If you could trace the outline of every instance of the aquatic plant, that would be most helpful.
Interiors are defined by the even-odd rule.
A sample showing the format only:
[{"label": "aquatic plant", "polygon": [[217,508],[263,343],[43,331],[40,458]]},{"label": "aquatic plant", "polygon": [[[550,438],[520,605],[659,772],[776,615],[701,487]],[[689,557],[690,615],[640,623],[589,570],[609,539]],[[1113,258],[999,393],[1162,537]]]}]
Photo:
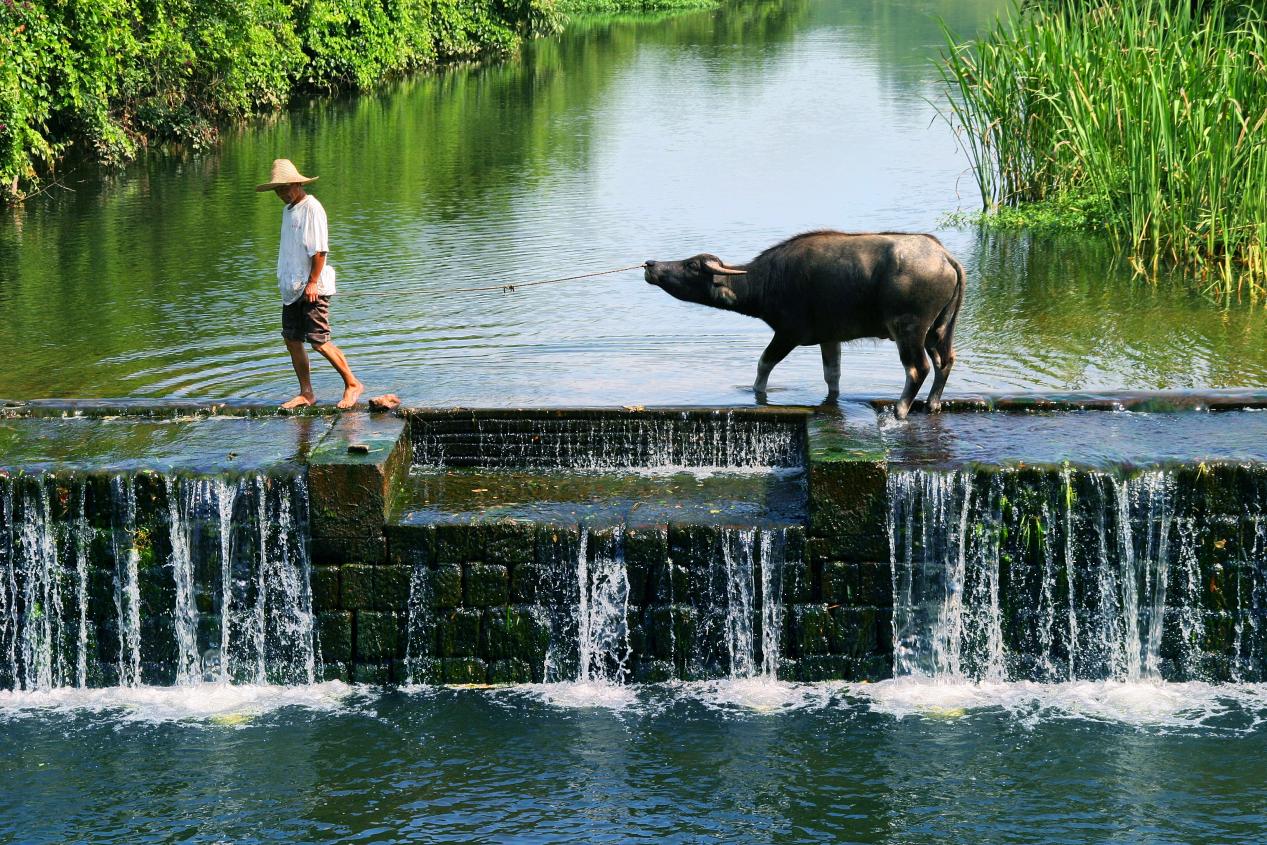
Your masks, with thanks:
[{"label": "aquatic plant", "polygon": [[942,73],[950,88],[950,111],[974,170],[987,222],[1105,229],[1138,273],[1154,278],[1168,265],[1193,273],[1206,292],[1256,299],[1267,292],[1267,139],[1264,128],[1267,123],[1267,28],[1257,8],[1218,0],[1195,4],[1173,0],[1126,0],[1113,4],[1082,0],[1049,0],[1018,6],[982,38],[960,43],[951,34]]}]

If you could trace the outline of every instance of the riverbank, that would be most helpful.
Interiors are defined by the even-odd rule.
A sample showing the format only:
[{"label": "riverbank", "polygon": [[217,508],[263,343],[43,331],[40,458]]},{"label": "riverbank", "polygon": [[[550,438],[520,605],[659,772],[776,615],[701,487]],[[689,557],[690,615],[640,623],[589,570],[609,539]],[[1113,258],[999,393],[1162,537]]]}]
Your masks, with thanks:
[{"label": "riverbank", "polygon": [[0,204],[19,201],[56,183],[58,166],[71,156],[118,167],[156,144],[173,143],[197,150],[215,144],[222,126],[252,115],[279,110],[298,95],[368,90],[391,77],[460,61],[513,56],[525,38],[558,32],[570,14],[652,11],[715,5],[713,0],[533,0],[510,4],[471,0],[442,4],[412,0],[391,4],[368,2],[334,3],[323,0],[247,0],[232,4],[161,3],[156,10],[135,0],[110,0],[89,6],[7,0],[0,4],[0,140]]},{"label": "riverbank", "polygon": [[951,107],[979,186],[987,225],[1009,228],[1071,228],[1107,231],[1138,274],[1154,278],[1169,267],[1189,273],[1200,288],[1223,297],[1260,298],[1266,291],[1267,230],[1267,76],[1262,59],[1267,32],[1260,12],[1243,4],[1219,0],[1206,4],[1153,0],[1103,4],[1072,0],[1046,0],[1019,7],[981,38],[960,44],[952,39],[944,73],[951,87]]}]

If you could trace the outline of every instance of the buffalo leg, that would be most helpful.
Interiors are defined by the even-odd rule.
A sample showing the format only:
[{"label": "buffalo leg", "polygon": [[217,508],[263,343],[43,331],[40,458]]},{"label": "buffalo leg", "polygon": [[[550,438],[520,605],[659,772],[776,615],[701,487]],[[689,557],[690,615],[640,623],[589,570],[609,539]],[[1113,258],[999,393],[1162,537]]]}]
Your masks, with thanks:
[{"label": "buffalo leg", "polygon": [[828,389],[828,399],[835,399],[839,392],[841,344],[837,342],[829,342],[820,344],[825,379]]},{"label": "buffalo leg", "polygon": [[754,392],[764,394],[767,390],[769,376],[774,367],[788,355],[797,344],[786,337],[776,333],[758,361],[757,377],[753,385]]},{"label": "buffalo leg", "polygon": [[934,373],[934,380],[928,396],[928,412],[937,413],[941,408],[941,396],[956,359],[956,355],[951,340],[943,335],[938,337],[935,332],[926,347],[933,361]]},{"label": "buffalo leg", "polygon": [[930,371],[930,364],[923,345],[922,331],[919,339],[913,339],[907,334],[902,336],[898,343],[899,355],[906,372],[906,380],[904,389],[895,409],[896,418],[901,420],[906,418],[915,397]]}]

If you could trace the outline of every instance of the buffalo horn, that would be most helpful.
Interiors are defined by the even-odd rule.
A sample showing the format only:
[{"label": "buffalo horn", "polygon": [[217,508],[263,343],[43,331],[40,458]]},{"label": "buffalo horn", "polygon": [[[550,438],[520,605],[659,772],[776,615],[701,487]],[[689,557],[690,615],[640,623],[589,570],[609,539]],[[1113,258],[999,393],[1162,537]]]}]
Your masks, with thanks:
[{"label": "buffalo horn", "polygon": [[725,267],[719,262],[710,261],[704,261],[704,268],[711,273],[717,275],[743,275],[747,271]]}]

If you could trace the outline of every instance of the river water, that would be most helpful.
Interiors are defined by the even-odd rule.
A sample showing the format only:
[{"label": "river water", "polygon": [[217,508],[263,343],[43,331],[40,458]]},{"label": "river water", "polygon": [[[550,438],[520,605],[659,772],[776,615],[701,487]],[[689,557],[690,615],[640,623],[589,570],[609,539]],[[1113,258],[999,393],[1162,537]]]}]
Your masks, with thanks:
[{"label": "river water", "polygon": [[[784,2],[739,1],[718,12],[659,19],[578,23],[567,35],[527,45],[520,62],[415,77],[373,96],[313,104],[231,135],[212,153],[152,159],[110,177],[80,169],[63,177],[73,193],[56,189],[0,221],[0,345],[11,352],[0,374],[0,396],[243,396],[284,399],[294,386],[280,338],[273,272],[281,203],[253,190],[277,155],[291,157],[310,175],[331,219],[331,256],[343,295],[333,306],[335,336],[372,392],[394,391],[411,403],[430,405],[747,403],[757,357],[771,333],[756,320],[674,301],[633,272],[505,295],[446,293],[455,288],[564,275],[710,251],[740,262],[786,236],[812,228],[936,230],[946,211],[976,208],[976,192],[950,125],[937,114],[945,96],[933,61],[942,45],[938,16],[959,34],[978,31],[1005,5],[999,0],[791,0]],[[1220,310],[1180,287],[1134,282],[1093,239],[1034,240],[954,229],[937,231],[968,268],[970,287],[958,337],[961,355],[948,391],[1256,386],[1267,380],[1267,345],[1262,319],[1241,306]],[[891,395],[901,384],[901,370],[892,343],[862,342],[845,352],[844,391]],[[817,349],[801,349],[775,371],[771,402],[814,403],[824,395]],[[323,396],[336,396],[337,377],[322,363],[316,381]]]},{"label": "river water", "polygon": [[[336,335],[372,391],[393,390],[414,404],[741,403],[768,330],[750,319],[675,302],[631,274],[504,295],[445,293],[458,287],[555,275],[708,251],[742,261],[777,239],[813,227],[935,229],[945,211],[974,207],[973,187],[949,126],[937,116],[939,15],[958,33],[979,30],[999,8],[998,2],[797,0],[761,4],[744,0],[719,11],[654,20],[590,22],[526,47],[521,62],[417,77],[372,96],[316,104],[232,135],[211,154],[154,158],[116,175],[70,173],[67,185],[0,220],[0,396],[287,396],[293,380],[276,332],[277,304],[272,278],[280,203],[252,190],[276,155],[294,157],[328,210],[342,296],[334,307]],[[625,687],[598,684],[382,691],[332,684],[0,692],[0,841],[26,842],[1096,842],[1263,842],[1267,690],[1259,686],[1106,681],[980,683],[910,678],[873,684],[792,685],[762,680]],[[953,229],[938,232],[969,268],[970,292],[959,335],[962,358],[948,390],[1258,386],[1267,376],[1262,318],[1241,307],[1217,308],[1175,286],[1136,283],[1090,238],[997,237]],[[901,380],[892,345],[872,343],[846,351],[844,389],[860,393],[895,392]],[[772,401],[813,403],[822,397],[817,351],[799,350],[774,373]],[[318,389],[331,396],[337,384],[318,367]]]}]

